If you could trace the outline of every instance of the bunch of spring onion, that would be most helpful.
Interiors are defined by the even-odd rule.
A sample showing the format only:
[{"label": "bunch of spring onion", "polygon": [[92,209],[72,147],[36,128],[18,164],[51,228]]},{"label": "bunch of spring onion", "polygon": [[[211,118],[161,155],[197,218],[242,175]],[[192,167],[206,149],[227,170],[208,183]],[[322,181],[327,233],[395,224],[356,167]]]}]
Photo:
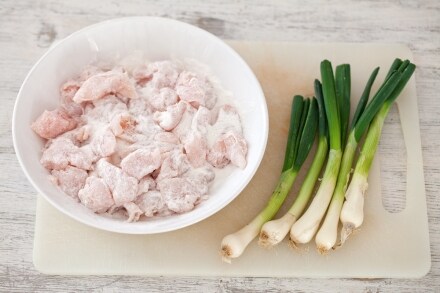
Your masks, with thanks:
[{"label": "bunch of spring onion", "polygon": [[[368,101],[368,95],[365,91],[369,93],[373,82],[377,74],[378,68],[373,72],[362,97],[358,105],[355,116],[351,124],[350,131],[346,147],[345,147],[336,187],[324,221],[316,236],[315,240],[319,253],[325,253],[335,246],[337,239],[337,232],[341,210],[344,200],[347,187],[350,177],[350,173],[357,146],[364,133],[365,133],[370,123],[386,101],[390,99],[397,88],[405,81],[407,76],[412,74],[414,65],[407,60],[398,66],[392,65],[389,76],[381,86],[368,105],[366,105]],[[343,123],[348,123],[348,119]],[[338,80],[338,74],[335,79]]]},{"label": "bunch of spring onion", "polygon": [[[334,142],[332,149],[338,150],[344,156],[334,163],[339,168],[333,168],[330,176],[333,188],[326,188],[321,195],[320,191],[325,179],[325,175],[318,193],[313,200],[309,208],[301,218],[292,226],[290,235],[292,243],[306,243],[310,241],[318,230],[321,220],[327,210],[327,215],[316,237],[317,249],[322,253],[327,251],[335,245],[337,237],[337,229],[341,210],[354,156],[359,142],[375,115],[390,96],[402,80],[408,69],[409,61],[403,62],[401,66],[393,71],[367,105],[370,90],[379,69],[374,70],[367,84],[356,110],[350,129],[347,142],[345,138],[347,133],[350,104],[350,70],[348,65],[341,65],[336,68],[336,83],[334,79],[331,63],[325,60],[321,64],[321,74],[323,85],[323,92],[327,115],[329,123],[330,142],[332,146],[332,137]],[[333,122],[329,119],[333,114],[335,118]]]},{"label": "bunch of spring onion", "polygon": [[320,173],[328,152],[327,124],[325,115],[325,111],[322,96],[322,89],[319,81],[315,79],[315,95],[318,103],[319,121],[318,144],[316,152],[312,163],[299,192],[292,206],[284,216],[278,219],[270,221],[264,224],[261,230],[259,240],[259,244],[264,247],[269,248],[277,244],[283,240],[288,233],[295,221],[300,217],[308,202],[312,194],[316,182]]},{"label": "bunch of spring onion", "polygon": [[224,261],[229,262],[233,258],[240,256],[250,242],[258,235],[263,224],[272,219],[279,209],[286,198],[295,180],[300,169],[308,155],[313,144],[316,135],[318,124],[318,108],[316,98],[305,99],[301,96],[294,96],[292,103],[290,124],[284,162],[281,175],[278,183],[265,208],[247,225],[237,232],[224,237],[221,244],[221,254]]},{"label": "bunch of spring onion", "polygon": [[386,117],[393,103],[408,82],[415,70],[415,65],[399,59],[396,59],[387,75],[386,80],[390,79],[395,71],[400,71],[404,66],[402,77],[396,88],[388,97],[371,123],[359,156],[352,179],[345,195],[346,200],[342,208],[340,219],[343,225],[341,232],[341,245],[345,242],[354,229],[358,229],[361,225],[363,221],[363,212],[364,196],[368,186],[367,180],[369,172],[379,141],[383,125]]}]

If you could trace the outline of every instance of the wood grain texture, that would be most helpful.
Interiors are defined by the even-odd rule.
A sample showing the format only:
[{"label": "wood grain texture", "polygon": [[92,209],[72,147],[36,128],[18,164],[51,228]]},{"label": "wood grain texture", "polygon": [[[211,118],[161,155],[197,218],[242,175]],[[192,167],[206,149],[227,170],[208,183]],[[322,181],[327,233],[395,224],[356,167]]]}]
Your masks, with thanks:
[{"label": "wood grain texture", "polygon": [[[154,292],[175,291],[194,292],[276,292],[283,291],[306,292],[440,292],[440,204],[438,198],[440,187],[440,130],[440,106],[438,100],[440,69],[440,4],[437,0],[414,1],[344,1],[332,2],[321,0],[308,5],[301,1],[227,1],[189,1],[87,1],[83,0],[73,1],[50,0],[46,1],[25,1],[3,0],[0,5],[0,102],[0,292],[131,292],[145,291]],[[134,15],[153,15],[173,18],[199,26],[222,38],[273,41],[324,42],[397,42],[409,46],[413,52],[417,66],[416,77],[431,243],[432,269],[425,278],[413,280],[388,279],[374,280],[340,279],[330,280],[267,278],[162,278],[94,276],[81,277],[45,276],[35,271],[32,264],[32,253],[35,210],[35,192],[20,169],[13,150],[11,135],[11,120],[14,101],[20,86],[30,68],[52,43],[87,25],[107,19]],[[401,208],[406,172],[399,121],[397,111],[393,111],[387,119],[380,148],[384,189],[387,194],[386,205],[391,210]]]}]

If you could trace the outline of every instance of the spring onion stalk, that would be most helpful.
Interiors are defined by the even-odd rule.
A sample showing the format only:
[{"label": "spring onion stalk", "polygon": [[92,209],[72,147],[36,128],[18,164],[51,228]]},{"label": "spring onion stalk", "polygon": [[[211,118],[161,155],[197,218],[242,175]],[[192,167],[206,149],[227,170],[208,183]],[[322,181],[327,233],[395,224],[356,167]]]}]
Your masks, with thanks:
[{"label": "spring onion stalk", "polygon": [[[337,237],[337,230],[342,207],[345,198],[345,194],[350,177],[350,173],[353,161],[359,141],[362,137],[370,123],[384,104],[392,95],[403,79],[404,75],[408,73],[408,66],[409,62],[405,61],[404,66],[399,66],[398,70],[391,69],[392,72],[361,114],[351,130],[346,147],[345,147],[339,172],[337,184],[328,210],[324,221],[316,236],[315,242],[320,253],[325,253],[331,249],[336,243]],[[366,89],[364,92],[370,90]]]},{"label": "spring onion stalk", "polygon": [[316,133],[318,122],[318,109],[317,102],[315,98],[304,100],[303,96],[295,96],[292,103],[291,118],[283,168],[279,181],[273,193],[264,209],[247,225],[235,233],[225,236],[222,241],[221,246],[221,254],[224,261],[230,262],[232,258],[239,257],[243,252],[247,246],[258,234],[263,224],[273,218],[281,206],[289,192],[302,165],[311,149]]},{"label": "spring onion stalk", "polygon": [[336,67],[335,78],[335,86],[340,119],[341,129],[341,139],[342,149],[344,149],[346,142],[346,136],[348,131],[348,127],[350,111],[350,97],[351,87],[350,64],[343,64]]},{"label": "spring onion stalk", "polygon": [[321,85],[319,81],[315,79],[315,95],[318,103],[319,121],[319,125],[318,146],[313,161],[299,192],[293,204],[287,213],[282,217],[278,219],[270,221],[264,224],[261,230],[259,240],[259,244],[264,247],[269,248],[277,244],[283,240],[288,233],[295,221],[297,220],[304,210],[311,197],[314,187],[320,173],[328,152],[327,126],[326,123],[325,111],[323,102]]},{"label": "spring onion stalk", "polygon": [[415,69],[415,64],[409,64],[400,83],[383,105],[371,123],[363,146],[358,160],[355,169],[352,179],[345,195],[346,199],[345,203],[343,205],[340,217],[342,223],[341,236],[341,245],[345,242],[352,232],[354,230],[359,228],[363,222],[364,215],[363,213],[364,199],[365,193],[368,187],[368,175],[380,138],[383,125],[386,117],[393,103],[405,86],[411,77]]},{"label": "spring onion stalk", "polygon": [[364,111],[368,101],[370,94],[372,86],[376,78],[379,71],[379,67],[377,67],[372,73],[369,78],[359,101],[352,120],[350,128],[350,131],[354,128],[359,119],[359,118]]},{"label": "spring onion stalk", "polygon": [[321,61],[321,73],[323,97],[329,132],[330,148],[329,155],[322,181],[316,194],[307,210],[293,225],[290,231],[290,237],[291,243],[294,247],[298,243],[307,243],[312,239],[318,229],[320,222],[326,211],[335,187],[342,155],[341,142],[341,128],[336,93],[334,77],[331,63],[327,60]]}]

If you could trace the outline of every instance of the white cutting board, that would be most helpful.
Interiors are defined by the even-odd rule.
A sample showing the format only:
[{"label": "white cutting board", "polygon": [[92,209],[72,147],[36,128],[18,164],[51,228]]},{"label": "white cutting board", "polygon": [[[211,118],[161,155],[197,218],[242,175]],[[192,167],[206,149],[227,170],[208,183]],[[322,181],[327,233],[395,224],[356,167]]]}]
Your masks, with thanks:
[{"label": "white cutting board", "polygon": [[[327,57],[334,65],[345,62],[351,64],[353,109],[369,75],[376,65],[382,67],[375,86],[376,90],[395,57],[414,59],[409,49],[403,45],[383,44],[321,44],[230,42],[252,68],[263,86],[269,108],[270,130],[268,145],[260,168],[247,188],[226,208],[202,222],[178,231],[154,235],[126,235],[101,231],[81,224],[57,211],[42,198],[38,197],[34,251],[34,263],[37,270],[49,274],[89,274],[203,276],[328,277],[380,278],[385,277],[421,277],[430,270],[430,252],[416,90],[413,77],[398,101],[398,105],[407,152],[406,208],[402,212],[394,214],[389,213],[382,207],[379,156],[375,158],[370,177],[370,183],[365,209],[365,221],[360,232],[351,238],[344,247],[324,256],[316,254],[314,243],[300,252],[290,249],[285,241],[270,251],[260,248],[254,240],[242,256],[231,264],[222,263],[219,253],[221,238],[248,223],[264,205],[276,183],[282,165],[289,122],[291,98],[293,94],[313,95],[313,79],[319,76],[319,62]],[[291,203],[299,184],[296,184],[287,203]],[[303,181],[301,176],[297,182]]]}]

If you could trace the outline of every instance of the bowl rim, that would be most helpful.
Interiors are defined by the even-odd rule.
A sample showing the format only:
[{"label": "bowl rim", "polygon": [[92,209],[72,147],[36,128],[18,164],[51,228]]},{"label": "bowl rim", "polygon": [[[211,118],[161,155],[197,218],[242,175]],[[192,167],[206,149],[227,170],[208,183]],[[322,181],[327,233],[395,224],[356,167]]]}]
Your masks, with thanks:
[{"label": "bowl rim", "polygon": [[[261,164],[267,146],[269,130],[269,123],[268,110],[265,96],[260,83],[251,68],[241,56],[225,42],[221,39],[213,34],[203,29],[188,23],[169,18],[152,16],[133,16],[129,17],[115,18],[92,24],[74,32],[53,44],[37,61],[30,69],[22,83],[18,92],[14,106],[12,116],[12,137],[15,153],[22,170],[29,181],[39,194],[54,207],[67,216],[85,225],[101,230],[125,234],[138,234],[142,235],[163,233],[178,230],[192,225],[202,221],[214,215],[232,202],[239,195],[252,179]],[[68,40],[98,27],[105,26],[111,24],[127,22],[128,21],[160,21],[172,23],[185,26],[192,30],[196,30],[206,35],[207,37],[220,44],[234,56],[248,72],[252,81],[256,86],[261,98],[261,105],[258,106],[263,108],[263,117],[259,118],[263,120],[264,129],[261,130],[263,134],[263,143],[256,162],[248,177],[239,184],[234,193],[236,194],[220,204],[216,206],[207,213],[202,213],[195,216],[184,224],[165,228],[155,229],[152,231],[139,230],[135,229],[128,231],[117,228],[113,228],[109,225],[100,225],[94,222],[89,222],[75,213],[70,212],[61,205],[54,201],[42,191],[32,177],[25,164],[17,144],[17,136],[16,131],[17,123],[17,109],[24,87],[42,61],[57,48]]]}]

